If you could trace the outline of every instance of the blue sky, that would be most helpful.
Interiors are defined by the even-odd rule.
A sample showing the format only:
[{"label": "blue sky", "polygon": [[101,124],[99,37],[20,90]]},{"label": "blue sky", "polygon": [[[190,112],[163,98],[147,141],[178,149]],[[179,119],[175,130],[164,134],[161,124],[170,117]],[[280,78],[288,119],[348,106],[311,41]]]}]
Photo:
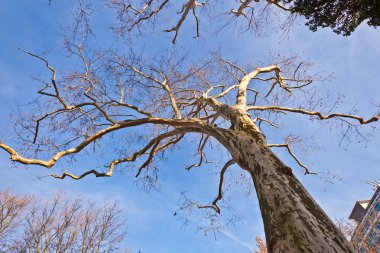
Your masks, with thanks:
[{"label": "blue sky", "polygon": [[[42,196],[51,194],[62,189],[72,196],[82,195],[100,202],[109,199],[117,200],[125,210],[129,232],[125,244],[142,253],[157,252],[249,252],[249,248],[255,248],[254,236],[263,236],[263,228],[255,193],[248,196],[243,186],[234,184],[230,192],[231,204],[237,214],[246,217],[234,226],[226,229],[219,234],[216,241],[212,234],[206,236],[196,229],[203,212],[197,212],[189,217],[189,224],[185,229],[173,214],[177,209],[176,205],[182,191],[186,191],[194,199],[207,202],[213,198],[217,191],[218,179],[211,168],[189,171],[183,169],[188,162],[184,162],[189,149],[185,147],[172,155],[176,158],[161,163],[161,190],[147,193],[136,185],[130,174],[119,172],[111,178],[96,179],[89,177],[81,181],[65,180],[61,181],[48,178],[39,179],[36,177],[48,174],[45,168],[14,166],[10,163],[6,152],[0,152],[0,189],[9,188],[21,193],[31,193]],[[203,34],[199,40],[190,39],[193,32],[191,25],[186,25],[179,39],[177,47],[189,48],[198,55],[217,48],[228,58],[234,58],[254,65],[270,53],[283,52],[290,54],[297,53],[301,57],[315,62],[314,70],[318,72],[333,73],[334,79],[320,88],[346,95],[338,109],[343,112],[349,112],[353,107],[357,108],[357,114],[370,117],[380,109],[372,104],[380,105],[380,82],[378,77],[380,61],[380,29],[375,29],[362,25],[349,37],[341,37],[326,29],[313,33],[302,25],[296,26],[285,39],[275,35],[259,39],[249,33],[241,34],[222,34],[216,39],[209,39],[206,28],[202,27]],[[48,57],[53,64],[67,63],[67,59],[59,51],[62,41],[62,30],[68,23],[71,5],[68,1],[53,1],[52,6],[48,7],[48,1],[1,1],[0,6],[0,108],[0,138],[13,137],[12,127],[13,123],[8,114],[18,105],[23,105],[32,100],[37,84],[30,79],[30,75],[46,75],[46,71],[40,63],[20,52],[17,48],[21,47],[36,52],[49,52]],[[309,156],[303,156],[304,162],[317,171],[322,171],[321,176],[304,176],[298,172],[299,177],[317,201],[331,217],[347,217],[356,200],[370,198],[373,192],[363,180],[376,180],[380,179],[379,158],[380,133],[378,129],[374,130],[368,144],[352,142],[339,145],[340,136],[339,131],[310,121],[300,116],[295,116],[288,119],[286,131],[313,137],[321,149],[311,150]],[[154,34],[149,36],[150,41],[144,40],[145,47],[155,52],[171,46],[169,35]],[[285,162],[300,172],[295,163],[283,152],[277,151]],[[327,173],[335,175],[342,179],[332,184],[323,179]],[[78,168],[87,167],[96,162],[84,159],[76,165]],[[217,152],[211,155],[211,159],[218,159],[222,155]],[[243,173],[238,168],[234,167],[231,173]]]}]

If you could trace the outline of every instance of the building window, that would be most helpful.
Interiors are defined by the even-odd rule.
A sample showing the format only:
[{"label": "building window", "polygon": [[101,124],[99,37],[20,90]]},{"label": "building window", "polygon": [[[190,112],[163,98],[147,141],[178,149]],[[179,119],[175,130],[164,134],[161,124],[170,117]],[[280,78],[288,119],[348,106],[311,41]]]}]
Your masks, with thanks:
[{"label": "building window", "polygon": [[380,212],[380,202],[376,204],[375,208],[377,212]]},{"label": "building window", "polygon": [[372,249],[376,249],[376,245],[379,239],[379,234],[374,228],[367,237],[366,240],[368,244]]}]

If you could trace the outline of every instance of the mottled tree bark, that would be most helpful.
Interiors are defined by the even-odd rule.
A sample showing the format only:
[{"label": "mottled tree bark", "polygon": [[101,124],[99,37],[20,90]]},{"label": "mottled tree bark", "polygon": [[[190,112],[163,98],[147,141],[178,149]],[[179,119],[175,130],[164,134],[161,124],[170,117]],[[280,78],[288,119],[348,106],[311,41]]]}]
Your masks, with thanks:
[{"label": "mottled tree bark", "polygon": [[270,253],[289,252],[294,253],[307,252],[314,253],[345,252],[353,252],[355,251],[339,230],[293,174],[291,169],[287,166],[268,148],[265,137],[260,132],[250,131],[246,128],[242,130],[227,130],[219,134],[225,136],[218,138],[226,147],[231,153],[235,161],[245,170],[251,174],[257,193],[265,229],[268,250]]}]

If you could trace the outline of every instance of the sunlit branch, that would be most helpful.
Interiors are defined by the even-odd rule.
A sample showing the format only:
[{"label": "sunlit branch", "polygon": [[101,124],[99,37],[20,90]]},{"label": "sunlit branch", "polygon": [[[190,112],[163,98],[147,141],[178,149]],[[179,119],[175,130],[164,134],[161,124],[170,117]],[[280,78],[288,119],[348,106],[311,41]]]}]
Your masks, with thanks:
[{"label": "sunlit branch", "polygon": [[233,9],[232,8],[231,13],[238,17],[238,16],[242,15],[242,16],[246,17],[246,13],[245,15],[244,10],[248,8],[253,8],[250,5],[253,0],[240,0],[241,4],[238,8],[237,10]]},{"label": "sunlit branch", "polygon": [[181,17],[175,26],[170,29],[164,30],[166,32],[175,32],[174,39],[173,37],[172,43],[175,45],[178,34],[180,28],[187,17],[187,16],[191,8],[192,10],[194,18],[195,16],[196,22],[196,34],[195,38],[198,37],[199,37],[199,21],[195,11],[196,7],[205,5],[205,3],[201,3],[196,1],[197,0],[188,0],[188,2],[184,4],[181,11],[176,14],[181,14],[182,12],[182,16]]},{"label": "sunlit branch", "polygon": [[247,108],[248,111],[251,110],[265,111],[266,110],[289,112],[298,113],[306,115],[316,116],[320,119],[322,120],[326,120],[332,118],[344,118],[357,120],[360,124],[367,124],[378,121],[380,117],[380,113],[373,117],[366,120],[366,119],[353,115],[349,114],[345,114],[335,113],[327,115],[323,115],[321,112],[315,111],[310,111],[303,109],[291,108],[287,107],[275,106],[251,106]]},{"label": "sunlit branch", "polygon": [[148,8],[149,8],[154,0],[151,0],[149,1],[140,9],[135,8],[135,7],[130,4],[127,6],[125,6],[125,10],[128,10],[129,8],[136,12],[136,14],[141,14]]},{"label": "sunlit branch", "polygon": [[241,80],[238,86],[238,92],[236,102],[237,105],[242,107],[246,107],[247,103],[247,88],[251,80],[261,73],[266,73],[274,71],[276,76],[277,82],[280,86],[282,88],[287,91],[290,91],[283,82],[280,72],[281,71],[278,66],[274,65],[271,66],[262,68],[257,68],[251,72],[245,75]]},{"label": "sunlit branch", "polygon": [[180,134],[180,136],[174,140],[170,141],[163,145],[159,147],[158,146],[161,140],[168,138],[172,136],[178,135],[182,130],[178,129],[160,135],[153,139],[145,146],[141,149],[130,156],[125,158],[117,159],[111,162],[108,167],[109,167],[108,171],[104,173],[99,172],[96,170],[90,170],[78,176],[71,173],[65,172],[61,175],[52,174],[51,176],[58,179],[63,179],[68,176],[75,180],[79,180],[88,175],[93,174],[97,177],[111,177],[113,173],[115,166],[122,163],[129,162],[134,162],[140,157],[147,154],[147,151],[151,148],[153,149],[149,153],[149,157],[147,161],[140,167],[136,176],[137,178],[141,172],[141,170],[147,166],[153,157],[155,152],[162,150],[166,148],[179,142],[183,138],[184,134]]},{"label": "sunlit branch", "polygon": [[18,154],[14,149],[0,141],[0,148],[1,148],[10,154],[10,160],[24,164],[30,164],[39,165],[48,168],[50,168],[61,158],[68,155],[80,152],[82,150],[87,146],[107,134],[120,129],[143,125],[146,124],[152,124],[165,125],[174,127],[178,127],[185,126],[192,129],[188,131],[198,132],[202,132],[205,128],[207,123],[194,119],[180,119],[182,120],[174,119],[157,118],[151,117],[153,118],[145,118],[133,120],[126,120],[106,128],[90,136],[74,148],[70,148],[63,151],[60,151],[53,155],[49,160],[33,159],[23,157]]},{"label": "sunlit branch", "polygon": [[[86,113],[82,110],[83,107],[90,106],[94,106],[96,110],[100,111],[103,115],[111,124],[112,125],[117,124],[115,123],[117,122],[110,118],[110,116],[102,107],[98,105],[98,103],[94,100],[96,102],[88,102],[82,103],[75,105],[73,105],[68,108],[57,109],[57,110],[47,113],[43,116],[37,119],[34,134],[33,143],[36,143],[39,131],[39,128],[42,121],[52,116],[54,116],[61,113],[67,112],[71,112],[77,109],[81,111],[81,113],[85,114],[92,119],[91,116]],[[94,125],[98,125],[97,123],[93,122]],[[104,104],[107,105],[107,103]]]},{"label": "sunlit branch", "polygon": [[[129,29],[130,32],[136,25],[137,25],[141,22],[149,19],[155,15],[162,10],[169,1],[170,0],[164,0],[161,4],[161,5],[146,15],[137,19],[131,26]],[[144,10],[153,2],[151,1],[150,0],[150,4],[143,7]],[[134,7],[133,9],[135,9]]]},{"label": "sunlit branch", "polygon": [[219,98],[223,97],[229,93],[231,91],[239,87],[237,86],[239,85],[233,85],[227,88],[227,89],[215,96],[213,97],[215,98]]}]

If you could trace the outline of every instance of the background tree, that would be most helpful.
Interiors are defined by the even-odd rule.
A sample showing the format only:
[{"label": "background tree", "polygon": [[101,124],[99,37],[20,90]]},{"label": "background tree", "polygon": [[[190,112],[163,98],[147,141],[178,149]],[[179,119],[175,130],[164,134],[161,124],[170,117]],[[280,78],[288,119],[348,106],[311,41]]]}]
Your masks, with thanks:
[{"label": "background tree", "polygon": [[19,196],[12,193],[8,190],[2,190],[0,193],[0,252],[6,252],[11,247],[12,243],[16,238],[16,233],[22,221],[25,214],[25,210],[30,204],[33,199],[29,196]]},{"label": "background tree", "polygon": [[356,225],[352,220],[348,220],[343,218],[334,218],[334,221],[336,225],[341,231],[348,241],[351,241],[351,238],[355,230],[356,226]]},{"label": "background tree", "polygon": [[40,199],[17,195],[8,190],[0,192],[0,201],[2,213],[2,223],[0,234],[0,239],[2,243],[1,252],[13,252],[17,253],[28,252],[119,252],[121,243],[126,235],[125,228],[125,220],[122,216],[122,211],[118,208],[116,203],[105,203],[101,205],[97,205],[79,198],[70,198],[62,193],[56,194],[53,198]]},{"label": "background tree", "polygon": [[259,238],[261,237],[256,237],[255,240],[256,240],[256,244],[258,248],[257,252],[256,250],[255,253],[268,253],[266,246],[263,240],[264,239]]}]

